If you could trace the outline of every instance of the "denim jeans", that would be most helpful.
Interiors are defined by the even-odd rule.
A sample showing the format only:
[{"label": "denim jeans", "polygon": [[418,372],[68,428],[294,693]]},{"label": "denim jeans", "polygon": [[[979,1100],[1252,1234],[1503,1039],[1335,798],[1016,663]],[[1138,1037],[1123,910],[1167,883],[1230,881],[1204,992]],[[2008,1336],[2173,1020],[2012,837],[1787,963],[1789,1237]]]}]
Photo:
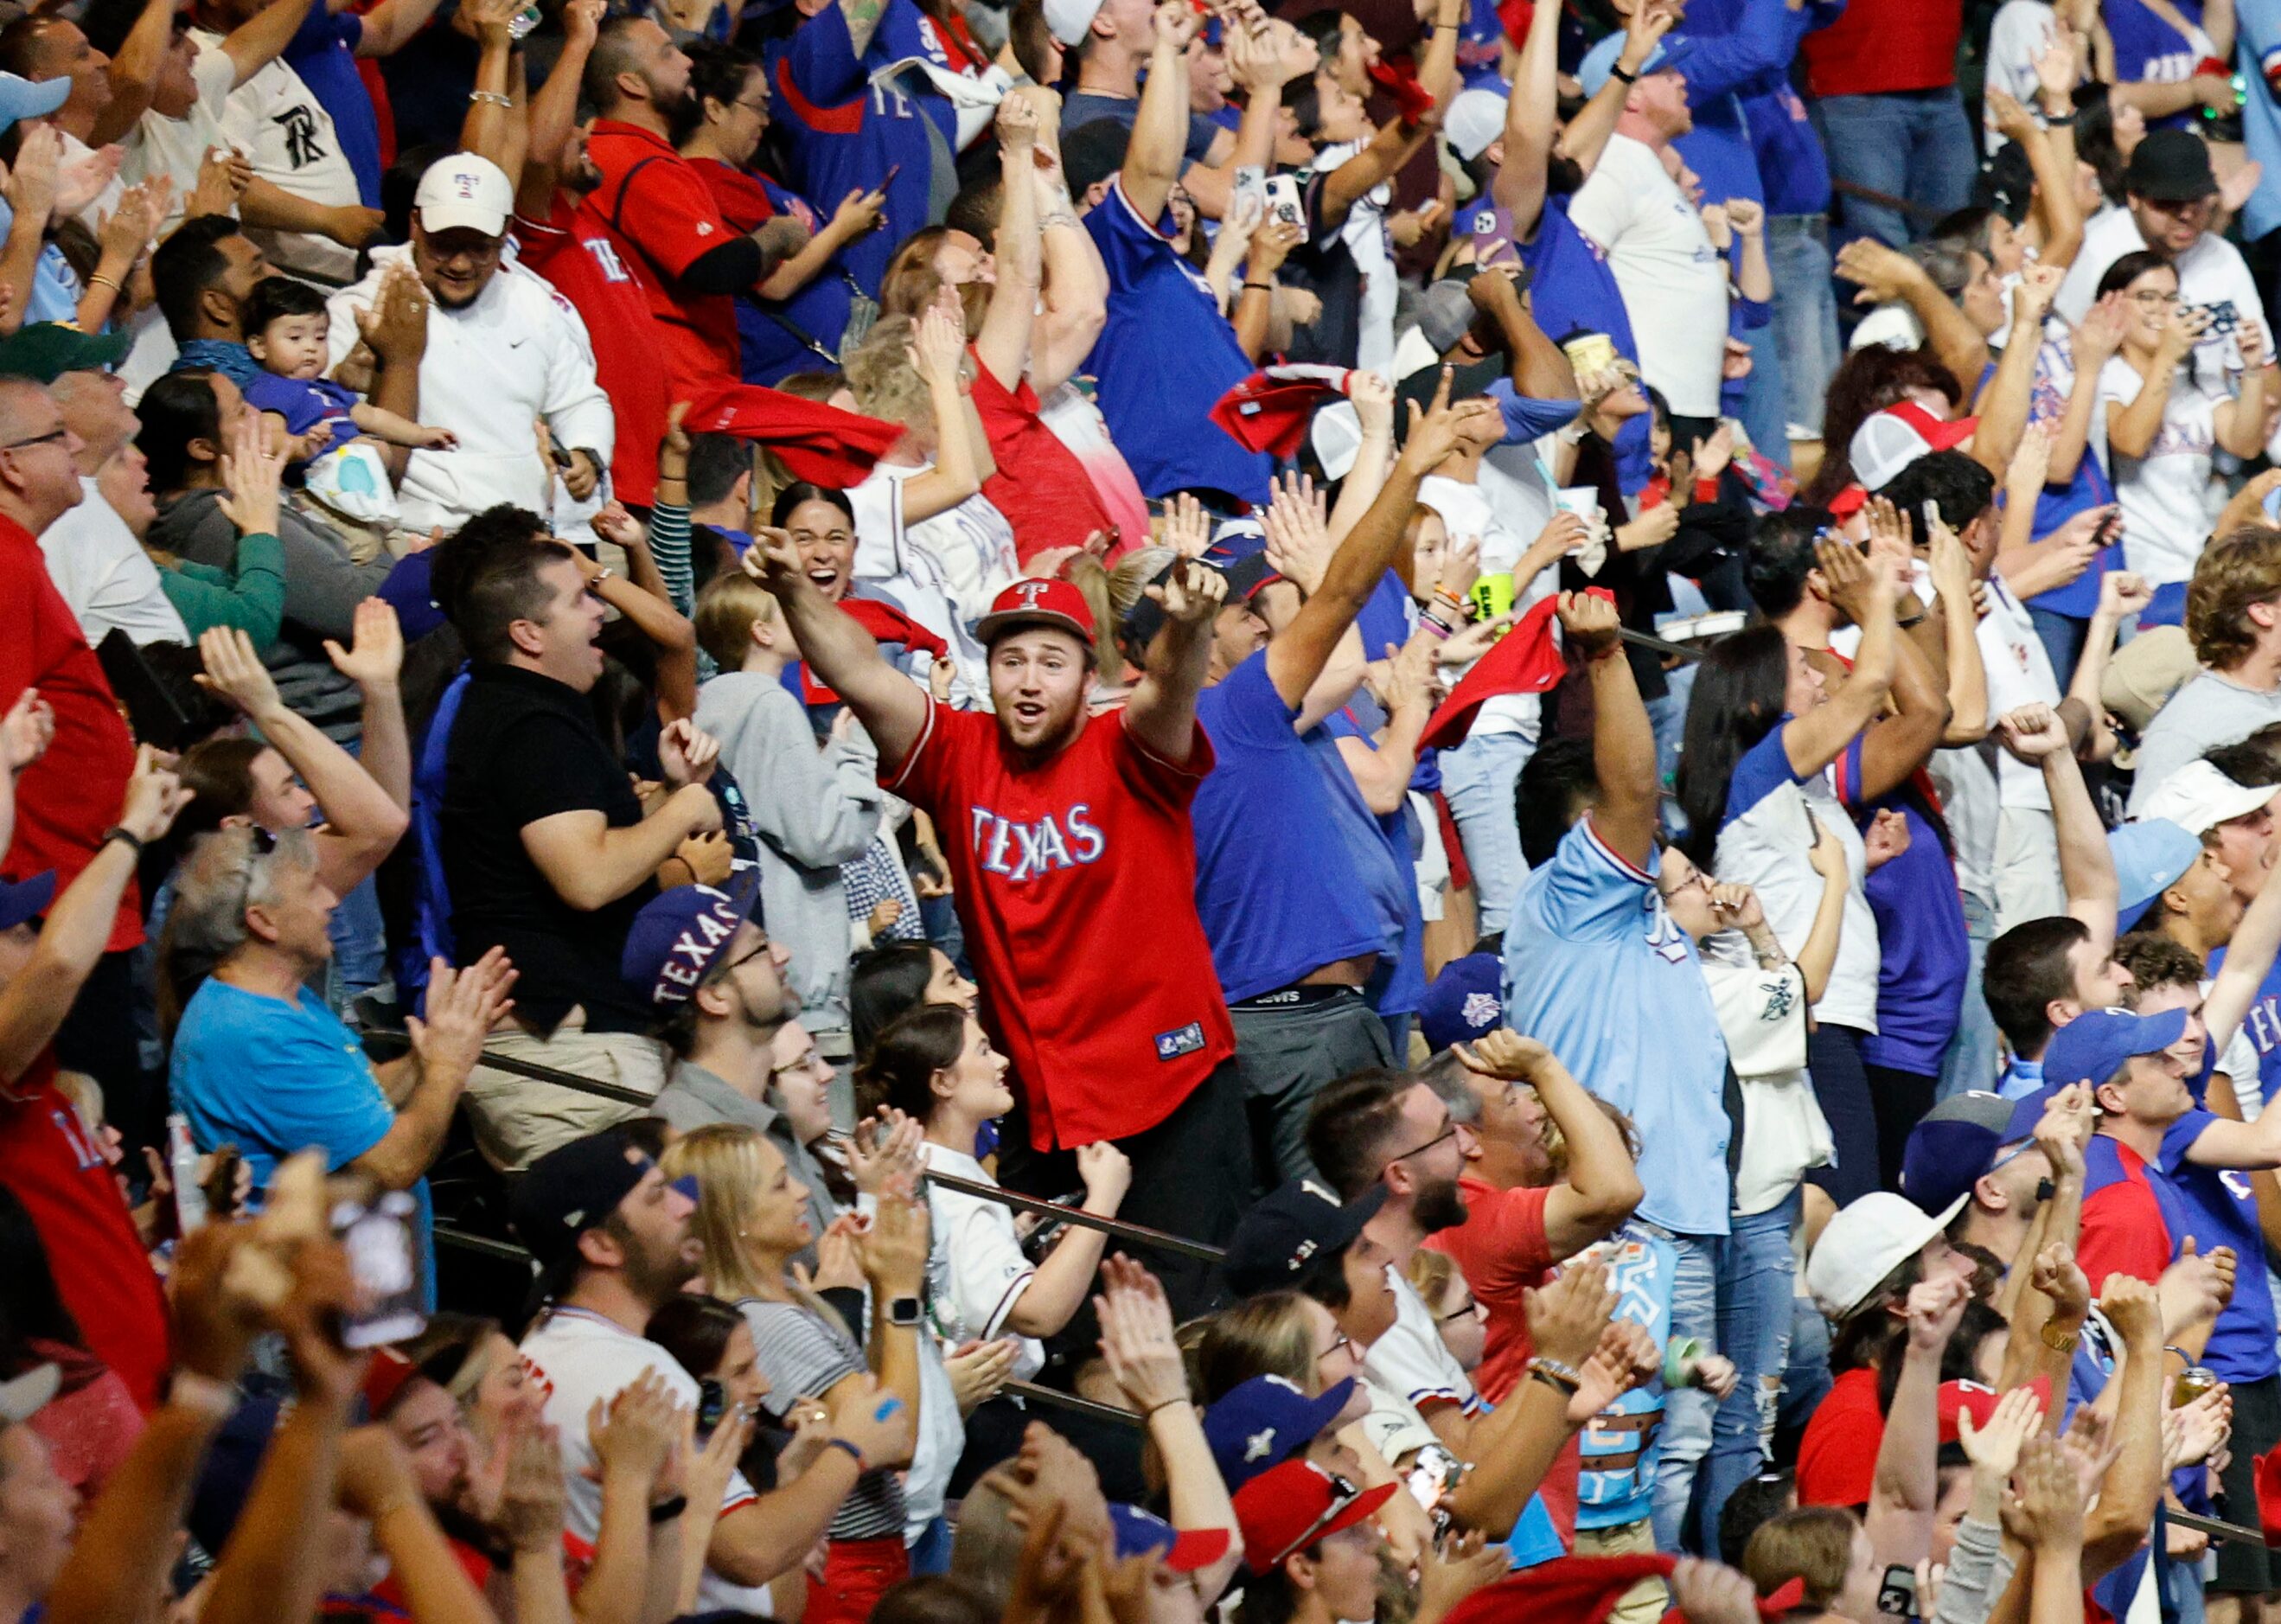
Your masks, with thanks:
[{"label": "denim jeans", "polygon": [[1788,362],[1782,349],[1781,329],[1771,321],[1765,326],[1736,335],[1751,347],[1752,370],[1741,381],[1741,396],[1731,414],[1741,421],[1753,447],[1776,465],[1787,470],[1791,464],[1788,434],[1789,393],[1785,382]]},{"label": "denim jeans", "polygon": [[1719,1518],[1728,1496],[1769,1461],[1791,1340],[1795,1260],[1790,1238],[1802,1205],[1801,1192],[1794,1190],[1784,1201],[1765,1212],[1731,1218],[1729,1236],[1715,1243],[1718,1349],[1736,1367],[1736,1387],[1713,1414],[1710,1454],[1696,1497],[1696,1550],[1717,1557]]},{"label": "denim jeans", "polygon": [[1485,937],[1505,929],[1511,902],[1528,869],[1521,852],[1515,810],[1517,778],[1535,746],[1525,736],[1515,731],[1473,735],[1457,748],[1439,753],[1442,790],[1459,833],[1465,861],[1473,872],[1479,932]]},{"label": "denim jeans", "polygon": [[1995,933],[1993,911],[1967,891],[1961,895],[1968,933],[1968,962],[1959,1027],[1943,1058],[1937,1095],[1943,1101],[1962,1091],[1993,1089],[2000,1068],[1999,1036],[1983,994],[1984,965],[1989,947]]},{"label": "denim jeans", "polygon": [[1825,216],[1777,215],[1767,220],[1767,244],[1775,286],[1770,345],[1781,352],[1788,423],[1820,434],[1827,386],[1844,354],[1839,335]]},{"label": "denim jeans", "polygon": [[1921,216],[1906,217],[1897,209],[1847,195],[1842,200],[1849,235],[1873,235],[1897,247],[1927,233],[1936,220],[1969,203],[1979,159],[1974,134],[1953,86],[1928,90],[1824,97],[1816,104],[1833,180],[1858,185],[1920,206]]},{"label": "denim jeans", "polygon": [[2031,605],[2028,608],[2034,629],[2050,660],[2055,676],[2064,692],[2071,678],[2087,640],[2088,621]]},{"label": "denim jeans", "polygon": [[[1666,1392],[1665,1418],[1659,1439],[1652,1518],[1659,1551],[1679,1551],[1698,1473],[1713,1450],[1715,1401],[1697,1388],[1682,1388]],[[1624,1233],[1663,1238],[1674,1247],[1677,1256],[1671,1296],[1670,1336],[1697,1339],[1709,1348],[1719,1346],[1718,1254],[1723,1241],[1720,1237],[1678,1235],[1634,1218]]]}]

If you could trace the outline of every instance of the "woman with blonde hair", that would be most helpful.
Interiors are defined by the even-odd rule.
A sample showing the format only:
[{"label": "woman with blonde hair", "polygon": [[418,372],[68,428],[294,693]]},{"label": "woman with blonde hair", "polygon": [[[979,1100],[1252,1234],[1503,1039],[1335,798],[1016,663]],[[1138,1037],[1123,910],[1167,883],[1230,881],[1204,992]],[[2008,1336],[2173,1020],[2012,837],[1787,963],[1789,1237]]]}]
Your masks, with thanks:
[{"label": "woman with blonde hair", "polygon": [[[861,1624],[881,1593],[908,1575],[905,1495],[897,1472],[911,1465],[921,1405],[920,1299],[928,1250],[926,1211],[907,1187],[885,1189],[868,1226],[846,1215],[816,1238],[808,1218],[808,1190],[792,1176],[782,1154],[755,1130],[724,1123],[697,1128],[668,1147],[660,1164],[669,1180],[693,1175],[698,1188],[691,1232],[704,1244],[708,1289],[742,1313],[771,1392],[762,1401],[784,1426],[796,1399],[820,1400],[834,1411],[857,1404],[884,1421],[900,1408],[901,1447],[892,1458],[864,1458],[854,1449],[861,1475],[829,1527],[825,1574],[810,1597],[805,1624]],[[872,1307],[868,1350],[821,1293],[869,1288]],[[813,1242],[820,1260],[812,1278],[791,1260]]]}]

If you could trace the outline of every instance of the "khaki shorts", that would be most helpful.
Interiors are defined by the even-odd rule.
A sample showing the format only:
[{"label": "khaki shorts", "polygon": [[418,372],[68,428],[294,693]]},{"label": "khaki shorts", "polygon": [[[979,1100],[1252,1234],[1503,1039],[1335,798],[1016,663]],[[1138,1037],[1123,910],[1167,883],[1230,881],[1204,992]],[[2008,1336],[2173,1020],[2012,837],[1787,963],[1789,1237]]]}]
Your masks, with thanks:
[{"label": "khaki shorts", "polygon": [[[1654,1554],[1656,1549],[1651,1522],[1643,1520],[1598,1529],[1578,1529],[1574,1535],[1574,1555],[1600,1557]],[[1607,1617],[1608,1624],[1659,1624],[1670,1605],[1666,1585],[1661,1578],[1649,1577],[1639,1580],[1628,1589]]]},{"label": "khaki shorts", "polygon": [[[552,1148],[643,1114],[636,1106],[519,1076],[479,1063],[467,1080],[464,1100],[478,1148],[501,1172],[520,1172]],[[655,1097],[666,1079],[666,1054],[656,1040],[638,1033],[587,1033],[584,1011],[574,1008],[551,1038],[544,1039],[517,1025],[508,1025],[487,1038],[484,1054],[544,1065]]]}]

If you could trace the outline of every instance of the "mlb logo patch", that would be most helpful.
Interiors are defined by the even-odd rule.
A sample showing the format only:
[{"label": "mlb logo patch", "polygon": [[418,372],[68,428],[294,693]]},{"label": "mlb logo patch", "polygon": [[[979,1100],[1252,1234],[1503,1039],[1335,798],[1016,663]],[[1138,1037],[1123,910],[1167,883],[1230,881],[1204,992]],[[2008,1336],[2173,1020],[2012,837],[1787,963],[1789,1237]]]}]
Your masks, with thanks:
[{"label": "mlb logo patch", "polygon": [[1154,1041],[1159,1062],[1166,1062],[1201,1050],[1204,1044],[1204,1037],[1200,1022],[1191,1022],[1181,1028],[1156,1035]]}]

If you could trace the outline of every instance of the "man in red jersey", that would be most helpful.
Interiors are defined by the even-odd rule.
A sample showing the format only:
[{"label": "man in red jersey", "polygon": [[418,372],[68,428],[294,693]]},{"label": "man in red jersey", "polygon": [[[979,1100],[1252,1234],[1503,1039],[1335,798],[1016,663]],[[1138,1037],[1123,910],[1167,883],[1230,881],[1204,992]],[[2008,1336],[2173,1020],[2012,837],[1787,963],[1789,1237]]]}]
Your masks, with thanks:
[{"label": "man in red jersey", "polygon": [[[164,835],[189,796],[169,767],[147,746],[135,762],[113,824],[59,896],[52,870],[0,885],[0,1183],[22,1203],[40,1236],[59,1292],[94,1353],[120,1374],[141,1408],[156,1406],[169,1365],[166,1311],[158,1281],[100,1145],[57,1082],[53,1039],[102,955],[122,902],[130,893],[141,847]],[[18,700],[0,726],[0,839],[4,844],[16,821],[14,793],[43,746],[50,766],[71,766],[59,719],[50,746],[40,699]],[[126,1007],[104,1010],[108,1020],[131,1026]]]},{"label": "man in red jersey", "polygon": [[[1226,578],[1192,560],[1149,591],[1167,618],[1147,652],[1146,672],[1124,708],[1092,716],[1086,700],[1095,676],[1091,613],[1075,585],[1059,580],[1020,579],[1001,592],[977,629],[987,650],[994,715],[939,705],[881,657],[870,634],[816,589],[786,533],[767,529],[746,560],[778,599],[810,669],[847,702],[878,745],[882,784],[930,812],[942,835],[967,946],[983,988],[985,1020],[1015,1066],[1023,1126],[1002,1141],[1001,1176],[1012,1187],[1056,1191],[1069,1187],[1075,1148],[1105,1140],[1116,1142],[1133,1164],[1124,1218],[1218,1245],[1231,1233],[1251,1177],[1231,1026],[1194,905],[1195,861],[1188,805],[1215,755],[1195,715]],[[1210,1289],[1202,1268],[1165,1279],[1180,1311],[1191,1312]]]}]

